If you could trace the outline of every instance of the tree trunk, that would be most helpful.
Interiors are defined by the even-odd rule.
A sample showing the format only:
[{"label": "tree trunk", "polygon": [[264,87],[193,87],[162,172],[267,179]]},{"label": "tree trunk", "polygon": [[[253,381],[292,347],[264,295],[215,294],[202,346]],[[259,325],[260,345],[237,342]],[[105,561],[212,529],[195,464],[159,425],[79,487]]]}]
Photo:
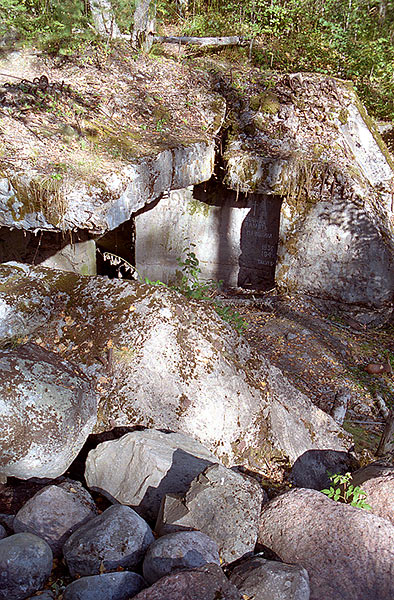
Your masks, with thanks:
[{"label": "tree trunk", "polygon": [[131,36],[131,42],[134,48],[141,49],[146,52],[149,52],[153,43],[155,27],[156,25],[156,0],[137,0],[136,8],[134,14],[134,24]]},{"label": "tree trunk", "polygon": [[378,448],[376,452],[376,456],[381,456],[393,450],[394,448],[394,411],[390,410],[386,423],[385,428],[380,441]]},{"label": "tree trunk", "polygon": [[247,43],[242,36],[214,37],[191,37],[183,36],[179,37],[175,36],[155,36],[154,41],[162,43],[180,44],[183,45],[189,44],[193,44],[201,46],[214,46],[237,45],[244,45]]},{"label": "tree trunk", "polygon": [[114,38],[122,36],[116,22],[110,0],[89,0],[90,8],[95,28],[98,34],[104,36]]}]

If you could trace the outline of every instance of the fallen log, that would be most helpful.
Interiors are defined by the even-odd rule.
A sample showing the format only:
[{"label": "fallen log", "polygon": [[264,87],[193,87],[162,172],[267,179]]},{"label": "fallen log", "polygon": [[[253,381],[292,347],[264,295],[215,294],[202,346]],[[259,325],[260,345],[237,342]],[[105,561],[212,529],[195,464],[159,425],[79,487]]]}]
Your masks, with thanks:
[{"label": "fallen log", "polygon": [[154,36],[154,41],[160,43],[165,43],[185,45],[192,44],[202,46],[214,46],[237,45],[245,45],[249,43],[249,41],[245,40],[243,36],[214,37],[200,37],[178,36]]}]

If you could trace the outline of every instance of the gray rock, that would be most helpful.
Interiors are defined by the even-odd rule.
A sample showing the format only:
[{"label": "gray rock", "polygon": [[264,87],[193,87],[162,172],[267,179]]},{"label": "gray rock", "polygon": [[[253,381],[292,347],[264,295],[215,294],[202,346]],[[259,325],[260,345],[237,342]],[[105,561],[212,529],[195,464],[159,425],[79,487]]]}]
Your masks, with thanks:
[{"label": "gray rock", "polygon": [[0,524],[0,540],[6,537],[7,537],[7,533],[5,528]]},{"label": "gray rock", "polygon": [[39,592],[39,595],[32,596],[27,600],[34,600],[32,599],[39,600],[54,600],[55,596],[55,595],[52,591],[48,590],[44,590]]},{"label": "gray rock", "polygon": [[75,458],[96,422],[96,396],[89,382],[77,368],[57,354],[48,351],[35,344],[31,343],[0,351],[0,394],[2,401],[0,408],[0,416],[2,424],[0,431],[0,470],[3,474],[24,479],[33,477],[54,478],[62,474]]},{"label": "gray rock", "polygon": [[[96,381],[102,381],[97,388],[100,395],[98,432],[117,426],[139,425],[182,432],[198,440],[224,464],[247,464],[253,470],[265,469],[273,453],[287,455],[293,463],[305,451],[315,448],[346,451],[353,441],[335,422],[288,382],[282,372],[252,350],[246,341],[221,320],[212,307],[188,300],[172,290],[132,282],[82,276],[35,267],[0,265],[0,299],[12,315],[23,315],[28,326],[29,309],[22,310],[25,300],[33,306],[34,322],[28,331],[32,340],[39,340],[53,350],[60,349]],[[105,365],[110,341],[113,345],[110,368]],[[56,310],[47,311],[46,297],[55,302]],[[20,329],[13,325],[7,332]],[[4,319],[10,328],[6,313]],[[0,309],[0,331],[2,321]]]},{"label": "gray rock", "polygon": [[131,508],[123,505],[116,505],[108,508],[100,515],[84,524],[69,537],[63,548],[63,552],[67,565],[72,576],[80,575],[85,576],[99,574],[101,567],[108,571],[117,569],[119,567],[132,568],[139,564],[147,549],[154,540],[153,534],[146,522]]},{"label": "gray rock", "polygon": [[269,561],[260,557],[254,557],[243,562],[233,570],[230,576],[230,580],[240,591],[244,596],[258,600],[309,600],[310,594],[308,572],[303,568],[296,565],[291,565],[273,561]]},{"label": "gray rock", "polygon": [[215,564],[210,564],[191,570],[183,570],[164,577],[150,587],[143,591],[133,598],[133,600],[237,600],[242,600],[239,592],[236,587],[230,583],[219,566]]},{"label": "gray rock", "polygon": [[21,600],[38,591],[42,588],[49,577],[52,569],[53,559],[52,552],[48,544],[43,540],[36,536],[29,533],[19,533],[0,540],[0,600]]},{"label": "gray rock", "polygon": [[146,583],[142,577],[136,573],[126,571],[122,572],[107,573],[80,578],[67,586],[63,594],[63,600],[128,600],[133,597],[146,587]]},{"label": "gray rock", "polygon": [[29,500],[24,505],[18,512],[14,520],[14,532],[21,532],[27,531],[44,539],[50,546],[55,556],[60,555],[64,544],[70,535],[74,531],[87,521],[93,518],[98,514],[98,510],[92,498],[79,482],[73,481],[69,481],[54,485],[50,485],[40,490]]},{"label": "gray rock", "polygon": [[394,526],[394,474],[369,479],[362,484],[361,488],[366,493],[366,497],[365,501],[371,506],[371,512],[381,517],[390,521]]},{"label": "gray rock", "polygon": [[388,521],[365,510],[335,502],[316,490],[298,489],[279,496],[263,507],[258,541],[272,550],[286,563],[294,563],[307,569],[310,580],[311,600],[361,600],[391,600],[394,596],[394,526]]},{"label": "gray rock", "polygon": [[291,479],[293,484],[298,487],[316,489],[319,491],[331,485],[329,474],[338,473],[343,474],[352,470],[351,467],[354,465],[355,461],[349,453],[335,451],[333,450],[309,450],[297,458],[291,470]]},{"label": "gray rock", "polygon": [[184,492],[194,477],[217,460],[202,444],[181,433],[164,433],[157,430],[132,431],[119,439],[104,442],[89,452],[85,465],[85,478],[88,486],[121,503],[131,506],[145,518],[154,521],[158,515],[161,500],[167,492]]},{"label": "gray rock", "polygon": [[6,531],[8,535],[14,533],[13,523],[15,516],[15,515],[10,514],[0,513],[0,523],[4,528]]},{"label": "gray rock", "polygon": [[[248,193],[271,194],[283,197],[276,278],[278,284],[297,293],[305,294],[328,307],[339,307],[363,323],[388,321],[392,313],[394,285],[391,188],[393,179],[393,163],[377,129],[354,91],[347,83],[314,74],[296,74],[278,78],[269,93],[260,87],[261,106],[253,106],[254,115],[242,110],[235,120],[237,127],[225,149],[225,184],[232,189]],[[247,135],[251,120],[259,125],[252,135]],[[286,129],[287,133],[278,139],[278,127]],[[268,102],[275,116],[264,110]],[[301,80],[295,89],[294,78]]]},{"label": "gray rock", "polygon": [[262,502],[268,498],[256,480],[226,468],[220,465],[214,465],[209,467],[192,482],[184,497],[175,497],[169,494],[164,498],[155,528],[156,532],[161,535],[188,528],[201,530],[218,544],[220,557],[223,562],[231,562],[254,550],[257,538]]},{"label": "gray rock", "polygon": [[188,568],[199,567],[205,564],[212,563],[220,565],[220,561],[217,544],[206,535],[198,531],[183,531],[166,535],[156,540],[149,548],[145,556],[143,564],[143,571],[144,577],[150,585],[175,570],[181,568]]}]

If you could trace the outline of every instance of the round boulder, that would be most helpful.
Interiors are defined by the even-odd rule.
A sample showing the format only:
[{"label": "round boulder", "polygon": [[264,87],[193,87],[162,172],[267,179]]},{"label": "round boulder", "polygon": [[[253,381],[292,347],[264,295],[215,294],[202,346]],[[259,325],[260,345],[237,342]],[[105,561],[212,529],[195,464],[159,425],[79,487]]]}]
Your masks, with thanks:
[{"label": "round boulder", "polygon": [[145,578],[151,585],[164,576],[179,568],[190,568],[199,567],[208,563],[212,563],[220,565],[219,553],[217,544],[210,538],[206,535],[198,531],[183,531],[166,535],[160,538],[153,543],[146,554],[143,565],[143,573]]},{"label": "round boulder", "polygon": [[26,479],[33,477],[55,478],[64,473],[78,453],[96,422],[97,410],[95,393],[81,371],[55,353],[50,352],[35,344],[27,344],[14,348],[0,350],[0,474]]},{"label": "round boulder", "polygon": [[70,572],[73,577],[77,575],[85,576],[99,574],[101,567],[108,571],[120,568],[132,568],[138,565],[154,538],[151,530],[147,523],[131,508],[123,505],[116,505],[108,508],[100,515],[89,521],[76,530],[69,538],[63,548],[63,553]]},{"label": "round boulder", "polygon": [[34,535],[29,533],[18,533],[9,537],[0,540],[0,600],[23,600],[41,589],[49,577],[52,569],[53,561],[53,557],[52,552],[49,546],[45,541]]}]

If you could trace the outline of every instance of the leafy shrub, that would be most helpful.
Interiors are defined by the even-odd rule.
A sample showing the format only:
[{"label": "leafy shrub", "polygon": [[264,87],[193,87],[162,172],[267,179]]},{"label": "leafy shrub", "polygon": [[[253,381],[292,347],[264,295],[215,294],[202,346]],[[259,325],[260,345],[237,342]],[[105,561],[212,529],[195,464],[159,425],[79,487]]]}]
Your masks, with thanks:
[{"label": "leafy shrub", "polygon": [[334,485],[339,485],[339,487],[330,486],[330,488],[321,490],[321,492],[336,501],[342,502],[360,508],[368,510],[372,509],[370,505],[366,503],[366,493],[357,486],[353,486],[350,482],[352,477],[350,472],[345,473],[344,475],[338,474],[334,474],[330,476],[330,479]]}]

